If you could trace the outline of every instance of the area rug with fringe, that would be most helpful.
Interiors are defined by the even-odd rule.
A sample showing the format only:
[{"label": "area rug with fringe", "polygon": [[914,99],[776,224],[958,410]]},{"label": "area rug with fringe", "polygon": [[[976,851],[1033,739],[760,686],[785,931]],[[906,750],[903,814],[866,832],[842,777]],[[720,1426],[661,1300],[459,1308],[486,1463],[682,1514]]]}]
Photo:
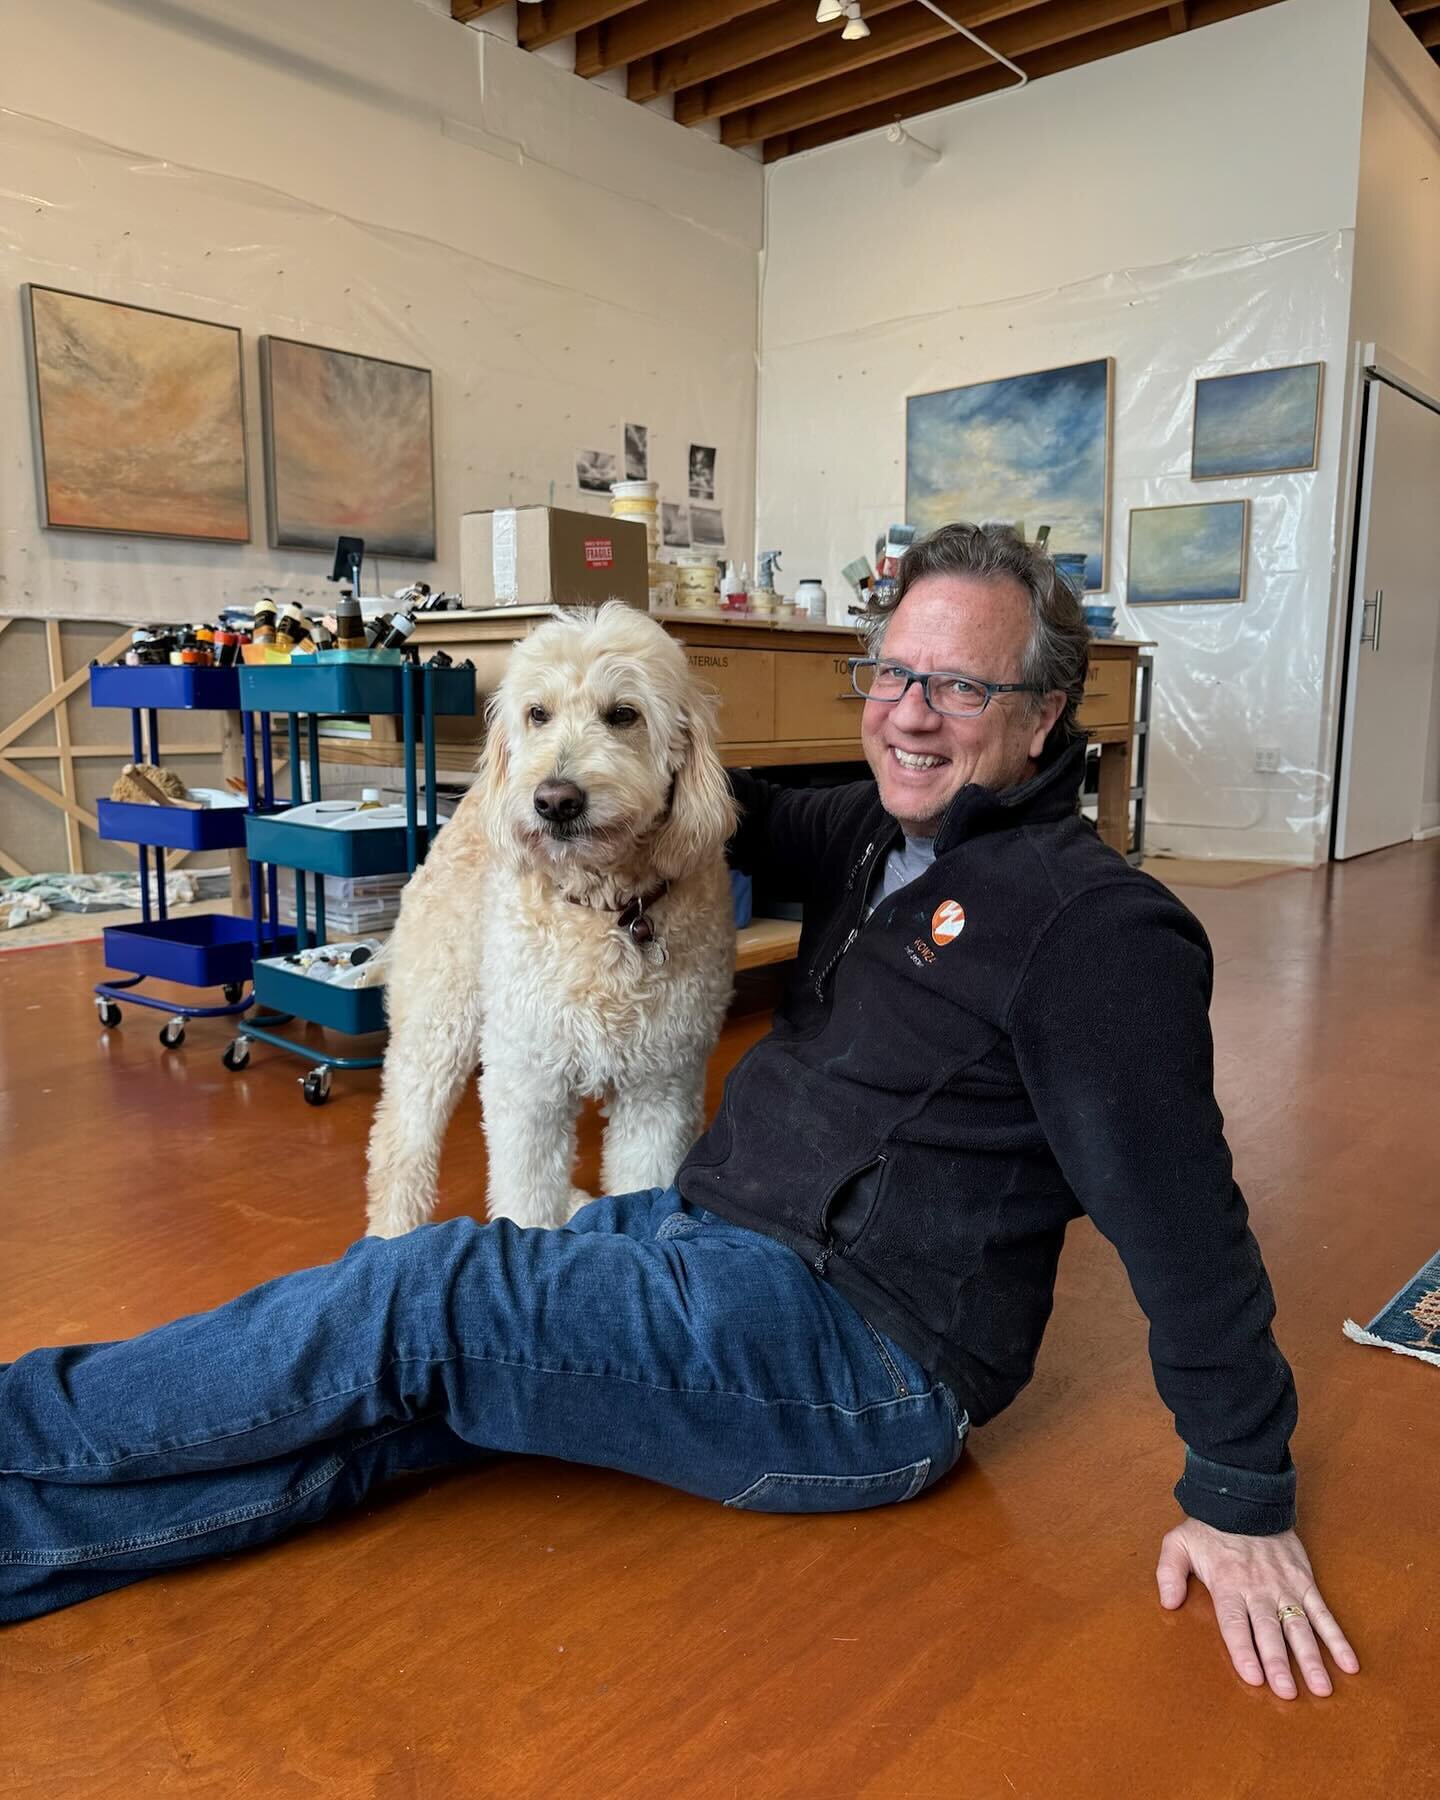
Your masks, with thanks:
[{"label": "area rug with fringe", "polygon": [[1437,1252],[1364,1329],[1348,1318],[1344,1323],[1344,1334],[1354,1341],[1440,1365],[1440,1252]]}]

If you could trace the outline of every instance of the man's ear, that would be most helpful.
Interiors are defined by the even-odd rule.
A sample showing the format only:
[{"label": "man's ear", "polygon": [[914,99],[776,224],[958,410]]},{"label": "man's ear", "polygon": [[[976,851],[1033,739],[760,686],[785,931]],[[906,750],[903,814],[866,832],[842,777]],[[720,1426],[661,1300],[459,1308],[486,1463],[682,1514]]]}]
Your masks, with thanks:
[{"label": "man's ear", "polygon": [[1067,702],[1067,695],[1062,691],[1055,691],[1040,697],[1035,714],[1035,730],[1030,741],[1028,753],[1032,760],[1039,760],[1051,730],[1063,713]]}]

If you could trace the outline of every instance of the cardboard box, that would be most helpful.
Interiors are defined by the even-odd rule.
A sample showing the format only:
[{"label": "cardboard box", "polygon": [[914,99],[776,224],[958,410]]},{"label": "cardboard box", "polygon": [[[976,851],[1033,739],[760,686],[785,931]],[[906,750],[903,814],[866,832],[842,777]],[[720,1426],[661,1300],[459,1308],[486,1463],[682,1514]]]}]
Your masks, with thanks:
[{"label": "cardboard box", "polygon": [[643,522],[537,505],[464,514],[461,521],[461,591],[466,608],[481,609],[535,604],[596,605],[618,598],[640,610],[648,610],[648,536]]},{"label": "cardboard box", "polygon": [[1099,657],[1092,654],[1087,674],[1084,699],[1078,711],[1078,721],[1082,728],[1127,724],[1134,717],[1133,663],[1129,658]]}]

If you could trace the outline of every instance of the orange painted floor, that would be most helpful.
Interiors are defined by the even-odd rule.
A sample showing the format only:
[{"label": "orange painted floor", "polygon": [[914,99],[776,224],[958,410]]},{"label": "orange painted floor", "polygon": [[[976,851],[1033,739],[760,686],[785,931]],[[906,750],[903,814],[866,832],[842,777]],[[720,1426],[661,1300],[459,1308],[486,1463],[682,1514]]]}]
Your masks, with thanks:
[{"label": "orange painted floor", "polygon": [[[418,1477],[352,1517],[267,1550],[153,1581],[0,1634],[0,1795],[25,1796],[403,1797],[498,1796],[937,1796],[965,1800],[1338,1796],[1390,1800],[1429,1791],[1440,1763],[1440,1619],[1436,1609],[1440,1450],[1440,1370],[1345,1342],[1341,1320],[1367,1320],[1440,1244],[1440,844],[1427,842],[1336,868],[1222,890],[1179,887],[1215,941],[1218,1092],[1280,1304],[1277,1332],[1299,1378],[1302,1528],[1320,1580],[1364,1665],[1331,1699],[1282,1702],[1232,1674],[1203,1591],[1173,1616],[1157,1606],[1152,1572],[1181,1452],[1149,1377],[1143,1322],[1114,1255],[1086,1224],[1070,1233],[1051,1329],[1034,1383],[933,1496],[889,1512],[802,1520],[733,1513],[618,1475],[523,1459],[449,1478]],[[150,1014],[101,1033],[87,991],[100,969],[98,945],[70,944],[0,956],[0,1358],[38,1343],[119,1336],[212,1304],[280,1271],[337,1256],[362,1228],[362,1169],[374,1075],[338,1076],[327,1108],[301,1103],[298,1062],[263,1049],[239,1078],[220,1067],[224,1024],[194,1024],[181,1051],[162,1053]],[[444,1173],[448,1211],[473,1205],[483,1178],[474,1099],[453,1124]],[[714,1062],[712,1104],[724,1072],[765,1025],[763,1014],[732,1022]]]}]

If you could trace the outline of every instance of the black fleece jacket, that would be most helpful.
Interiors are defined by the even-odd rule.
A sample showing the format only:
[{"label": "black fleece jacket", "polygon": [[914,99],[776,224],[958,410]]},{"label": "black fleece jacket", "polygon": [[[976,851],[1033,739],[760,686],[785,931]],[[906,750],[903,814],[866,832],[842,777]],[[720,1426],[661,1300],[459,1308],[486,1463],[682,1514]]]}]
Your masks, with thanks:
[{"label": "black fleece jacket", "polygon": [[828,790],[784,789],[737,772],[731,779],[743,813],[731,860],[806,905],[797,963],[771,1032],[731,1072],[716,1121],[689,1154],[676,1180],[685,1200],[785,1242],[954,1392],[978,1426],[1002,1411],[1030,1379],[1052,1303],[1057,1264],[1068,1221],[1085,1213],[1118,1250],[1147,1319],[1154,1378],[1188,1451],[1176,1497],[1188,1514],[1223,1530],[1269,1535],[1294,1525],[1295,1472],[1287,1448],[1297,1413],[1292,1375],[1271,1334],[1274,1298],[1233,1172],[1214,1091],[1209,1009],[1213,962],[1202,926],[1172,894],[1106,846],[1076,810],[1084,750],[1076,744],[1016,790],[962,789],[945,814],[931,870],[865,914],[881,865],[900,834],[870,781]]}]

